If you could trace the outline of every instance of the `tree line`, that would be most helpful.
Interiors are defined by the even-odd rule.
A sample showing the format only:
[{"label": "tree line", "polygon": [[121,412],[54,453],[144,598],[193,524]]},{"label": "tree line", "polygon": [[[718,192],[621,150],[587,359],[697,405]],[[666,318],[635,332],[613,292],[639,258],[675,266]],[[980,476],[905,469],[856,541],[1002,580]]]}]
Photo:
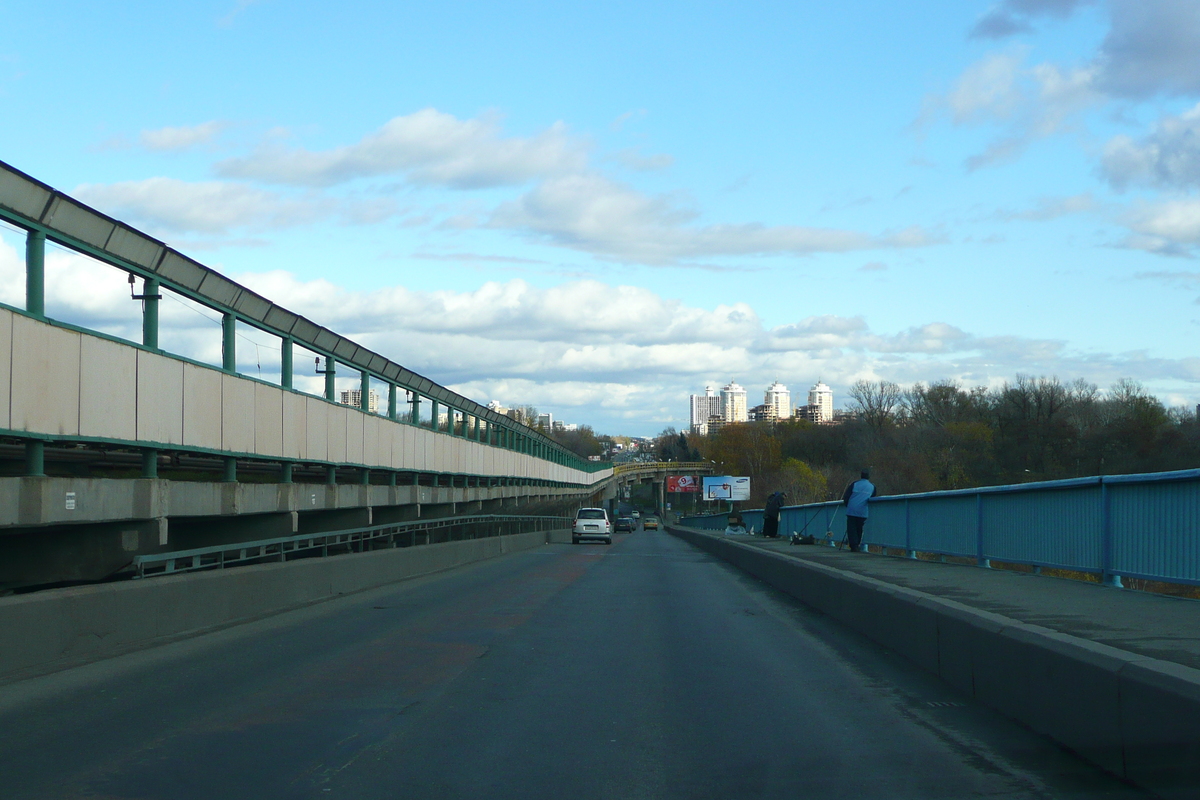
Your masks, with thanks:
[{"label": "tree line", "polygon": [[730,424],[702,436],[667,429],[655,439],[656,456],[661,460],[713,460],[726,474],[751,476],[752,498],[747,507],[759,506],[775,489],[785,492],[789,504],[837,499],[861,469],[869,469],[882,494],[899,494],[1089,476],[1151,472],[1200,467],[1200,427],[1193,409],[1168,408],[1136,381],[1123,379],[1104,392],[1088,381],[1018,375],[998,388],[966,388],[949,379],[906,389],[888,381],[859,381],[850,389],[850,417],[837,424],[816,424],[803,420]]}]

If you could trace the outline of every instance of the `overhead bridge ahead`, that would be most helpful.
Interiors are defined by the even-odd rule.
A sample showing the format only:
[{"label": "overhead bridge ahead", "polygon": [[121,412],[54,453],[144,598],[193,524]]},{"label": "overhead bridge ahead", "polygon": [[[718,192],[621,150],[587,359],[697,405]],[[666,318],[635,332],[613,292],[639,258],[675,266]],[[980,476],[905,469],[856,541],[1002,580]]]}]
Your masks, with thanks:
[{"label": "overhead bridge ahead", "polygon": [[[598,499],[613,476],[611,465],[582,459],[540,432],[497,413],[283,307],[154,239],[0,162],[0,219],[26,233],[26,307],[0,306],[0,470],[0,588],[101,577],[128,565],[136,555],[250,539],[351,528],[428,516],[502,512],[551,513]],[[141,342],[124,340],[46,315],[45,254],[47,241],[75,251],[142,282]],[[171,293],[214,311],[221,319],[221,364],[205,364],[159,347],[159,303]],[[278,383],[238,373],[237,343],[239,324],[278,338],[281,357]],[[294,386],[294,352],[315,353],[323,365],[324,393],[317,397]],[[352,376],[361,402],[357,408],[337,403],[337,375]],[[373,388],[388,401],[374,413],[369,400]]]}]

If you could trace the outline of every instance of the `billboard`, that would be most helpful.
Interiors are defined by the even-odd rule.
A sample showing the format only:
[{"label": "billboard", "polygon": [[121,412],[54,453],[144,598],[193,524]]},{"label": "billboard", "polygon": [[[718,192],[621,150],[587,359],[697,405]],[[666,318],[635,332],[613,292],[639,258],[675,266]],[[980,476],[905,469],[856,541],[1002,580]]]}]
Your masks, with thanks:
[{"label": "billboard", "polygon": [[703,499],[708,500],[750,500],[750,481],[749,477],[716,476],[703,478]]},{"label": "billboard", "polygon": [[694,476],[668,476],[666,479],[667,483],[666,492],[685,493],[699,493],[700,487]]}]

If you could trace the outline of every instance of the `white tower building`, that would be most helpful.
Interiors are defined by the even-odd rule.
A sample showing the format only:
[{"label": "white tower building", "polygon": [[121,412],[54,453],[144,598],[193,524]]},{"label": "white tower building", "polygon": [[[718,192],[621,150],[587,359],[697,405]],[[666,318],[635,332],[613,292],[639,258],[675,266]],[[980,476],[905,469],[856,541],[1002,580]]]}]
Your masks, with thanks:
[{"label": "white tower building", "polygon": [[705,389],[705,395],[690,395],[690,414],[691,430],[702,435],[707,434],[707,428],[710,417],[722,417],[721,397],[717,395],[713,386],[709,385]]},{"label": "white tower building", "polygon": [[819,380],[810,390],[808,396],[808,403],[813,421],[818,422],[829,422],[833,420],[833,393],[831,388]]},{"label": "white tower building", "polygon": [[726,423],[748,422],[748,413],[747,398],[745,389],[736,383],[732,382],[721,389],[721,403],[722,417]]},{"label": "white tower building", "polygon": [[773,413],[775,419],[786,419],[791,418],[793,413],[790,392],[787,387],[776,381],[766,390],[764,403]]}]

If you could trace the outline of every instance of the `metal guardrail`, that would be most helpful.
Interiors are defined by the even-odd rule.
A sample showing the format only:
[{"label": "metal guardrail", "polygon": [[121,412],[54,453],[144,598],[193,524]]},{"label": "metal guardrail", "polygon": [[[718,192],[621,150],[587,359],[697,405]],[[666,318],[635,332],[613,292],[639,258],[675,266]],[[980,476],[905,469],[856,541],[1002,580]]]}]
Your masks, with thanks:
[{"label": "metal guardrail", "polygon": [[613,465],[614,476],[627,472],[644,471],[656,471],[660,470],[675,471],[682,473],[701,471],[711,472],[714,468],[710,462],[627,462]]},{"label": "metal guardrail", "polygon": [[[922,553],[973,559],[980,566],[990,566],[990,561],[1095,574],[1108,584],[1120,587],[1122,577],[1200,586],[1200,469],[1170,472],[1096,477],[874,498],[863,542],[906,552],[910,558]],[[808,526],[808,531],[823,539],[842,503],[830,502],[782,508],[779,531],[783,536]],[[680,524],[711,530],[724,530],[728,513],[681,518]],[[747,527],[762,530],[762,510],[739,511]]]},{"label": "metal guardrail", "polygon": [[[425,533],[427,545],[429,531],[474,524],[489,523],[526,528],[532,523],[531,530],[511,531],[500,530],[487,536],[501,536],[509,533],[543,531],[571,521],[572,517],[503,515],[488,514],[418,520],[337,531],[236,543],[179,551],[135,556],[132,563],[136,579],[273,561],[284,562],[291,556],[317,557],[417,545],[416,538],[419,533]],[[407,533],[408,544],[402,544],[399,538]]]}]

